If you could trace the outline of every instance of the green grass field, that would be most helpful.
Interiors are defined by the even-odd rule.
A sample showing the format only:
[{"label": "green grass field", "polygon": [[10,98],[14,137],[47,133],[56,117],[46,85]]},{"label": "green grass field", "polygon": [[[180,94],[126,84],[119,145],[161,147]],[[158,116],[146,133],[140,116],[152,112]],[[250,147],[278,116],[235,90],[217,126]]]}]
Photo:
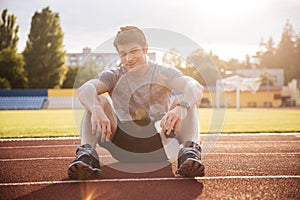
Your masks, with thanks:
[{"label": "green grass field", "polygon": [[[230,133],[269,132],[300,132],[300,109],[242,109],[238,110],[234,109],[204,109],[200,108],[199,112],[201,128],[201,133],[215,132]],[[46,137],[69,136],[78,136],[78,128],[80,125],[80,119],[83,111],[79,110],[75,111],[71,110],[21,110],[19,111],[0,111],[0,138],[29,137]]]}]

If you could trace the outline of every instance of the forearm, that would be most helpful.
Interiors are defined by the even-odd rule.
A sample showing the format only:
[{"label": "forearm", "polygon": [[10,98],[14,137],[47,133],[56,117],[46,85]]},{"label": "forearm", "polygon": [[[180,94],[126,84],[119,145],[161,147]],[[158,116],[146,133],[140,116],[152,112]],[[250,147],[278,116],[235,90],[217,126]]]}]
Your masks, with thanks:
[{"label": "forearm", "polygon": [[100,104],[97,100],[97,88],[98,80],[96,79],[92,79],[83,84],[78,90],[78,97],[83,106],[88,110],[92,112],[93,108],[101,106],[100,105]]},{"label": "forearm", "polygon": [[195,80],[189,77],[186,77],[188,80],[185,85],[183,90],[183,94],[182,101],[188,102],[190,106],[194,106],[198,101],[199,100],[201,99],[203,95],[203,91],[204,89],[202,85],[200,84]]}]

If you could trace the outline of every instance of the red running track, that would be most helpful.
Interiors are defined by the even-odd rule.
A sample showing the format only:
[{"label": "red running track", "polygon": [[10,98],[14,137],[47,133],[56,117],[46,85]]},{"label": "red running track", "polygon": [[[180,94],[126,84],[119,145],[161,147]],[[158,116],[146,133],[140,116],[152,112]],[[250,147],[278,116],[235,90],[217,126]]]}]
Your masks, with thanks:
[{"label": "red running track", "polygon": [[[186,178],[178,177],[175,173],[177,163],[127,164],[118,163],[111,157],[109,153],[101,148],[97,147],[100,157],[103,173],[102,179],[85,181],[72,181],[67,179],[67,167],[74,158],[75,150],[74,141],[79,142],[78,138],[36,139],[14,140],[0,140],[0,199],[126,199],[182,199],[186,200],[193,199],[300,199],[300,133],[291,133],[289,134],[230,134],[217,137],[206,135],[202,135],[204,151],[203,161],[206,166],[206,177]],[[121,171],[116,169],[144,169],[155,166],[157,170],[143,173],[133,173]]]}]

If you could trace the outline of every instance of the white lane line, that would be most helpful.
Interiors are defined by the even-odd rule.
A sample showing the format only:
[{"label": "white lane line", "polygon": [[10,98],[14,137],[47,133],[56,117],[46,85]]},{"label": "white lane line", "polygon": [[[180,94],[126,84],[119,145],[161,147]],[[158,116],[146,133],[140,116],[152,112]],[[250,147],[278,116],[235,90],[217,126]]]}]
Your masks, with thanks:
[{"label": "white lane line", "polygon": [[[247,143],[296,143],[300,142],[300,140],[243,140],[239,141],[235,140],[237,141],[217,141],[217,143],[222,144],[230,144]],[[206,141],[205,140],[201,141],[203,143],[201,144],[210,143],[216,143],[213,141],[208,141],[210,140]]]},{"label": "white lane line", "polygon": [[[226,133],[208,134],[200,134],[200,137],[215,137],[222,136],[227,137],[238,136],[240,137],[247,136],[294,136],[299,137],[300,135],[300,133],[298,132],[288,132],[284,133]],[[73,137],[62,137],[44,138],[10,138],[0,139],[0,142],[5,141],[48,141],[46,140],[52,141],[63,140],[61,141],[68,140],[80,140],[80,137],[75,136]]]},{"label": "white lane line", "polygon": [[283,132],[281,133],[220,133],[212,134],[214,133],[208,134],[200,134],[200,136],[209,136],[207,137],[212,136],[212,137],[219,136],[229,136],[227,137],[236,136],[242,136],[240,137],[245,136],[299,136],[300,134],[299,132]]},{"label": "white lane line", "polygon": [[300,155],[300,152],[223,152],[225,153],[221,152],[214,152],[210,153],[201,153],[204,155]]},{"label": "white lane line", "polygon": [[0,149],[19,149],[34,148],[57,148],[68,147],[72,147],[76,148],[75,145],[33,145],[31,146],[12,146],[0,147]]},{"label": "white lane line", "polygon": [[[210,144],[242,144],[247,143],[245,144],[260,143],[296,143],[300,143],[300,140],[280,140],[276,141],[264,140],[256,140],[258,141],[252,140],[254,141],[201,141],[201,145]],[[61,144],[63,145],[39,145],[15,146],[8,146],[0,147],[0,151],[2,149],[13,149],[38,148],[51,148],[70,147],[76,147],[73,145],[67,145]]]},{"label": "white lane line", "polygon": [[80,140],[80,137],[55,137],[51,138],[8,138],[0,139],[0,142],[6,142],[23,141],[58,141],[62,140],[60,141],[71,140]]},{"label": "white lane line", "polygon": [[156,181],[177,181],[198,180],[207,180],[228,179],[299,179],[300,175],[271,175],[269,176],[226,176],[204,177],[197,177],[185,178],[179,177],[157,178],[133,178],[113,179],[109,179],[87,180],[76,180],[54,181],[50,181],[28,182],[6,183],[0,183],[0,186],[15,186],[36,185],[43,185],[60,184],[89,183],[118,182],[135,182]]},{"label": "white lane line", "polygon": [[75,159],[75,155],[74,157],[56,157],[40,158],[24,158],[8,159],[0,159],[0,162],[8,162],[23,161],[30,161],[45,160],[58,160],[71,159]]},{"label": "white lane line", "polygon": [[[45,158],[47,157],[35,158],[24,158],[8,159],[10,158],[6,159],[0,159],[0,162],[8,162],[23,161],[30,161],[45,160],[60,160],[71,159],[75,159],[75,156],[71,157],[49,157]],[[112,158],[112,156],[108,155],[105,155],[101,156],[98,157],[102,158]]]},{"label": "white lane line", "polygon": [[[218,152],[214,153],[205,153],[201,154],[204,156],[213,155],[235,155],[233,156],[240,155],[270,155],[289,156],[293,156],[300,155],[300,152],[287,152],[283,153],[277,152],[279,153],[274,152],[266,153],[253,152],[249,153],[227,153]],[[75,156],[70,157],[70,156],[68,157],[48,157],[30,158],[10,158],[0,159],[0,162],[7,162],[24,161],[28,161],[47,160],[60,160],[71,159],[75,159]],[[110,155],[103,155],[99,156],[100,160],[102,158],[114,158]]]}]

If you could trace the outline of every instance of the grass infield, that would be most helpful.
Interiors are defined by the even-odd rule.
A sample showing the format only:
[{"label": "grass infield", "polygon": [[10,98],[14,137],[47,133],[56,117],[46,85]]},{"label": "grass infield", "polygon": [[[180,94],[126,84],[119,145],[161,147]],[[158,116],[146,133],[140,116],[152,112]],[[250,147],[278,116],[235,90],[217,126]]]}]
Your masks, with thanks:
[{"label": "grass infield", "polygon": [[[276,132],[300,132],[300,109],[242,109],[238,110],[234,109],[213,109],[201,108],[199,110],[201,133],[214,133],[218,132],[227,133]],[[0,138],[33,137],[78,136],[78,129],[83,112],[80,110],[72,111],[74,110],[19,110],[15,111],[0,111]]]}]

